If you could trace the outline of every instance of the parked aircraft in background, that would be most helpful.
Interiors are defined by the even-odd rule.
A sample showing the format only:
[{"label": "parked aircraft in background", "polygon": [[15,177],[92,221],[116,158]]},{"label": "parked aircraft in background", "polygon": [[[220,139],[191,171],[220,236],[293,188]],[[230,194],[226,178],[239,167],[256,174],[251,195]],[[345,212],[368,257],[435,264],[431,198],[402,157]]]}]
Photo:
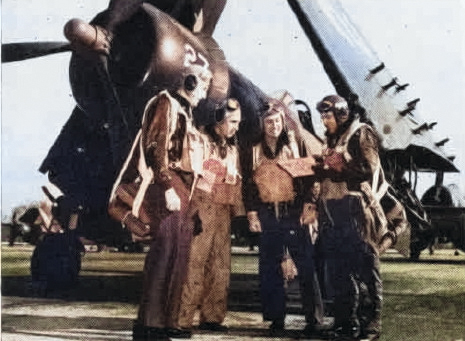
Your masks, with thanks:
[{"label": "parked aircraft in background", "polygon": [[[90,51],[84,51],[71,42],[56,42],[13,43],[2,45],[2,62],[11,62],[72,50],[70,66],[70,82],[77,105],[40,168],[64,193],[64,209],[79,213],[79,229],[87,239],[111,245],[120,245],[128,240],[128,235],[108,219],[106,207],[112,184],[138,128],[143,108],[148,99],[162,89],[175,83],[182,67],[181,63],[189,53],[192,58],[206,57],[214,72],[214,90],[197,111],[199,125],[208,123],[213,107],[227,96],[239,98],[246,119],[240,137],[241,143],[251,143],[258,130],[257,113],[263,108],[268,96],[238,71],[227,64],[224,54],[212,36],[227,0],[181,1],[125,1],[112,0],[108,9],[96,16],[92,22],[108,29],[113,36],[108,56]],[[431,131],[437,122],[424,122],[416,107],[420,99],[409,96],[408,84],[390,72],[389,67],[378,58],[366,41],[351,22],[338,0],[288,0],[337,92],[348,100],[353,110],[357,110],[365,120],[371,122],[381,136],[384,150],[383,164],[387,175],[407,209],[412,229],[411,253],[414,258],[429,245],[440,229],[431,224],[431,218],[413,191],[417,172],[437,172],[438,178],[445,172],[458,172],[452,157],[446,154],[443,147],[449,138],[436,139]],[[452,210],[458,217],[458,223],[452,227],[451,239],[457,247],[465,249],[465,215],[462,210]],[[311,144],[318,145],[318,138],[302,129],[302,124],[294,117],[296,128],[305,135]],[[308,129],[313,130],[307,115],[302,122]]]}]

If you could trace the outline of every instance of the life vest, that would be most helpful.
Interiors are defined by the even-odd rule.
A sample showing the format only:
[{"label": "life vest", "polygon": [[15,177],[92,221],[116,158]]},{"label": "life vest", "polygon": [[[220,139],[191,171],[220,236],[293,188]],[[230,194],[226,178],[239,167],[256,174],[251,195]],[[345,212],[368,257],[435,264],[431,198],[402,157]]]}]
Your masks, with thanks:
[{"label": "life vest", "polygon": [[[142,120],[143,124],[147,115],[148,109],[152,107],[153,103],[158,100],[160,96],[165,96],[169,99],[170,105],[170,112],[168,116],[168,146],[159,146],[159,148],[165,148],[170,149],[173,143],[171,138],[174,134],[178,125],[179,116],[184,116],[186,124],[181,157],[177,160],[170,160],[169,167],[175,169],[193,173],[196,175],[200,174],[202,170],[202,164],[204,157],[205,145],[200,133],[192,123],[192,114],[185,111],[177,100],[172,97],[165,89],[147,103]],[[120,183],[122,178],[135,154],[135,150],[138,149],[138,157],[137,169],[140,176],[134,181],[140,183],[139,189],[134,198],[132,209],[132,213],[135,217],[139,217],[139,212],[148,187],[154,180],[154,176],[153,169],[147,165],[142,140],[142,127],[138,132],[134,141],[130,152],[114,184],[110,198],[110,203],[115,195],[116,189]]]},{"label": "life vest", "polygon": [[261,143],[254,146],[252,150],[253,156],[253,165],[254,181],[258,188],[260,199],[264,202],[270,203],[275,202],[284,202],[293,201],[295,198],[295,193],[293,184],[293,180],[289,173],[278,166],[278,162],[291,159],[299,158],[300,156],[299,149],[293,133],[288,131],[289,144],[285,145],[274,159],[269,159],[264,153],[263,148]]},{"label": "life vest", "polygon": [[237,147],[233,145],[226,145],[226,155],[224,158],[220,156],[220,150],[221,146],[210,138],[205,135],[204,139],[208,141],[206,149],[207,150],[200,179],[197,184],[197,188],[211,194],[211,199],[214,203],[234,205],[237,206],[242,205],[241,182],[241,176],[239,170],[239,155]]}]

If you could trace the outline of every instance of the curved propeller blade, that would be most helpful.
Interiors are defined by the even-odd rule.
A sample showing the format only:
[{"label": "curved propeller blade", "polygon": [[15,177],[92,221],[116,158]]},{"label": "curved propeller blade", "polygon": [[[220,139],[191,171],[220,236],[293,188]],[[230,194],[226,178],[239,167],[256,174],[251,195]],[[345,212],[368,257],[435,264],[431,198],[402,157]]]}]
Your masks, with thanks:
[{"label": "curved propeller blade", "polygon": [[12,43],[2,44],[1,57],[2,64],[3,63],[26,60],[27,59],[53,54],[67,51],[71,51],[71,47],[69,43],[65,42],[30,42],[28,43]]}]

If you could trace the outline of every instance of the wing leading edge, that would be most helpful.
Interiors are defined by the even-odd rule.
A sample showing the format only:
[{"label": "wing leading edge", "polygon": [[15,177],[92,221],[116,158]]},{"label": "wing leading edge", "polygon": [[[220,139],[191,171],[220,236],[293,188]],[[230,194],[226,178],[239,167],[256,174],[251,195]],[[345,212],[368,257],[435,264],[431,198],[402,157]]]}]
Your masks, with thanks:
[{"label": "wing leading edge", "polygon": [[435,141],[430,129],[435,125],[424,122],[420,116],[416,107],[419,99],[410,98],[407,89],[408,84],[399,83],[397,78],[393,77],[387,67],[379,59],[364,37],[360,33],[354,25],[338,0],[288,0],[300,23],[324,67],[337,92],[350,101],[357,100],[357,104],[365,110],[368,120],[372,122],[382,139],[382,143],[387,153],[392,155],[408,169],[412,163],[418,171],[434,171],[457,172],[458,170],[444,151],[442,147],[446,140]]}]

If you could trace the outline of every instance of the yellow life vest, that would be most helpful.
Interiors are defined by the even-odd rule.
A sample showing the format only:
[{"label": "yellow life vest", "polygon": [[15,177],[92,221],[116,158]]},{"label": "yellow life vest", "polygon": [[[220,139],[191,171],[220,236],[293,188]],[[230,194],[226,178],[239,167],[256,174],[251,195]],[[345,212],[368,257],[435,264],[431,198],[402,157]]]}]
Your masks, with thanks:
[{"label": "yellow life vest", "polygon": [[290,174],[277,165],[279,161],[292,159],[301,157],[300,156],[299,150],[293,134],[289,133],[289,144],[284,146],[278,155],[274,159],[270,159],[265,156],[263,149],[262,144],[258,144],[253,147],[253,161],[254,181],[257,185],[261,201],[268,203],[277,202],[284,202],[293,201],[295,198],[295,193],[293,184],[293,180]]}]

